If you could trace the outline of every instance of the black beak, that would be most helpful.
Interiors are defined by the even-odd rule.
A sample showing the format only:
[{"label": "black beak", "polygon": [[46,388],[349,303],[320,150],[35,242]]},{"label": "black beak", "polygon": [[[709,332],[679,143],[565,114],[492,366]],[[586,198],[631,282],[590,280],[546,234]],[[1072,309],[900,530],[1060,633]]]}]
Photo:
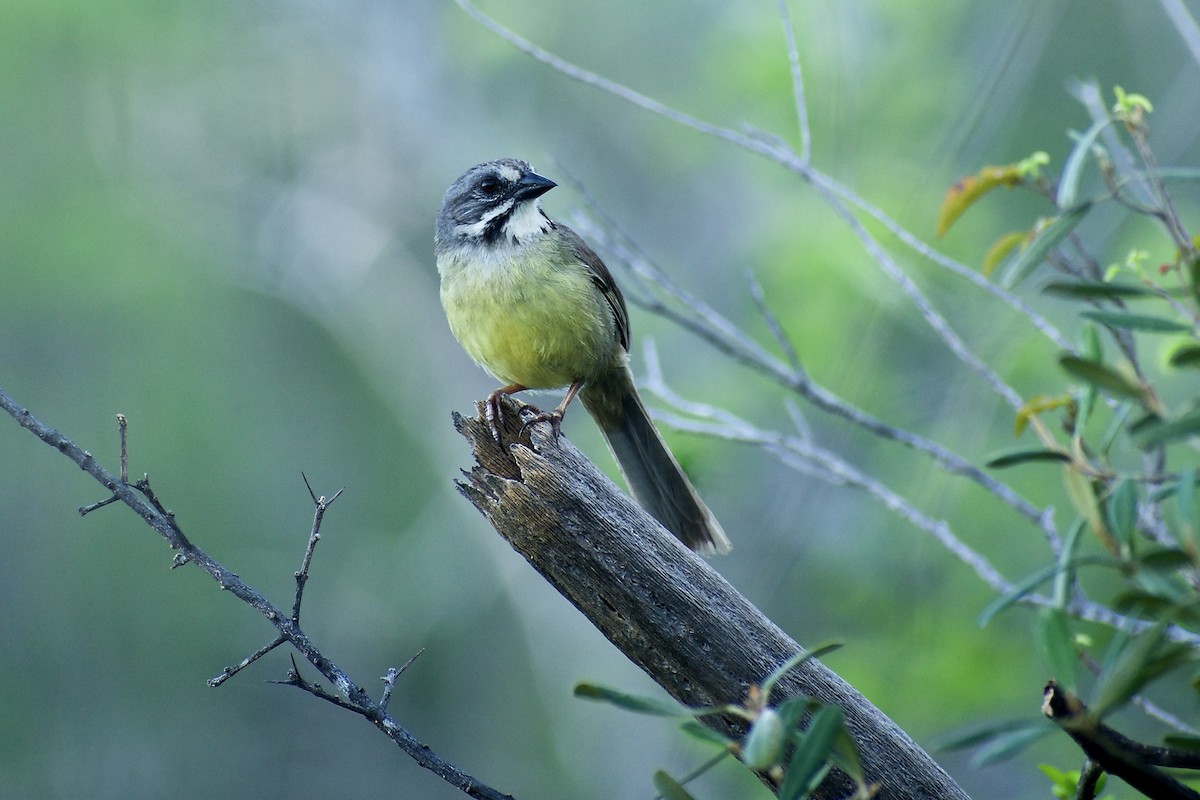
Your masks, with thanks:
[{"label": "black beak", "polygon": [[517,183],[514,196],[518,200],[530,200],[538,197],[558,185],[551,180],[533,172],[526,172]]}]

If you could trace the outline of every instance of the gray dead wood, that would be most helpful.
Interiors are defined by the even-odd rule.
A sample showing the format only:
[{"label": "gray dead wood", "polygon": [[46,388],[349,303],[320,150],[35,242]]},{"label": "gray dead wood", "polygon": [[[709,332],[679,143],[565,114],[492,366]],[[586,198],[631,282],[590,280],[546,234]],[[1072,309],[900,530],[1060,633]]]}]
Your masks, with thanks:
[{"label": "gray dead wood", "polygon": [[[455,415],[455,426],[471,445],[477,463],[458,487],[520,554],[618,648],[680,702],[691,707],[744,702],[749,685],[761,682],[776,666],[802,650],[704,561],[678,542],[591,464],[564,437],[554,441],[548,424],[537,424],[521,434],[518,404],[503,400],[502,442],[496,442],[487,421]],[[811,660],[785,677],[772,694],[772,705],[800,694],[842,707],[847,726],[861,752],[868,780],[880,786],[878,798],[967,798],[960,788],[910,737],[845,681],[821,664]],[[853,787],[845,776],[835,772],[816,795],[829,800],[845,797]],[[741,731],[736,719],[708,717],[705,721],[728,734]],[[753,546],[752,536],[734,533],[735,548]],[[797,603],[816,602],[816,598],[797,598]]]}]

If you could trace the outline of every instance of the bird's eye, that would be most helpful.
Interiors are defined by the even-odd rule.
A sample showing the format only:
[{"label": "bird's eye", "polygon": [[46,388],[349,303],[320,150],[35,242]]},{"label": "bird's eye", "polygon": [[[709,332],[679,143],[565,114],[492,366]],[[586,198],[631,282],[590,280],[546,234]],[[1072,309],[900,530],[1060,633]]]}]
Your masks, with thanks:
[{"label": "bird's eye", "polygon": [[499,195],[501,191],[501,184],[499,180],[493,177],[487,177],[479,182],[479,190],[484,197],[493,198]]}]

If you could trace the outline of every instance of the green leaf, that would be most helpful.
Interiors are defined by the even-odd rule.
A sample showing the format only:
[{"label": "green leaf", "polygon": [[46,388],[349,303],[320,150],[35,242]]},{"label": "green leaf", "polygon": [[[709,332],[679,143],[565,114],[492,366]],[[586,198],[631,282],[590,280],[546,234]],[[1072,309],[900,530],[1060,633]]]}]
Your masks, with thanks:
[{"label": "green leaf", "polygon": [[1127,479],[1120,481],[1104,505],[1109,529],[1123,545],[1126,550],[1131,549],[1136,529],[1136,523],[1138,504],[1137,486],[1133,481]]},{"label": "green leaf", "polygon": [[799,696],[790,698],[778,706],[776,710],[783,725],[790,733],[797,730],[802,719],[807,712],[814,711],[821,706],[820,702],[805,696]]},{"label": "green leaf", "polygon": [[679,783],[671,776],[663,770],[655,770],[652,779],[655,789],[664,800],[694,800],[693,796]]},{"label": "green leaf", "polygon": [[1161,444],[1168,444],[1174,441],[1200,435],[1200,410],[1194,410],[1170,421],[1166,421],[1156,418],[1151,418],[1140,423],[1131,430],[1132,439],[1136,447],[1146,449]]},{"label": "green leaf", "polygon": [[1065,567],[1054,577],[1053,600],[1056,607],[1061,609],[1067,606],[1074,584],[1074,570],[1071,564],[1076,555],[1086,523],[1082,517],[1077,517],[1068,528],[1066,534],[1063,538],[1062,548],[1057,561]]},{"label": "green leaf", "polygon": [[1086,359],[1067,353],[1059,356],[1059,365],[1070,374],[1086,382],[1115,394],[1141,400],[1144,396],[1144,389],[1104,363]]},{"label": "green leaf", "polygon": [[1085,202],[1064,212],[1047,223],[1014,262],[1005,274],[1002,284],[1006,289],[1011,289],[1031,274],[1036,267],[1040,265],[1050,251],[1056,246],[1080,223],[1091,207],[1091,202]]},{"label": "green leaf", "polygon": [[1164,737],[1164,744],[1174,749],[1184,750],[1192,752],[1200,752],[1200,736],[1181,734],[1166,734]]},{"label": "green leaf", "polygon": [[[1098,394],[1098,389],[1090,383],[1077,392],[1077,409],[1073,434],[1077,436],[1081,434],[1094,409]],[[1084,323],[1080,332],[1080,353],[1084,359],[1093,362],[1101,362],[1103,358],[1103,351],[1097,327],[1090,323]]]},{"label": "green leaf", "polygon": [[1165,637],[1166,627],[1164,623],[1159,623],[1130,640],[1120,637],[1114,640],[1115,655],[1112,651],[1106,656],[1106,667],[1099,676],[1093,712],[1098,716],[1103,716],[1124,704],[1147,684],[1169,670],[1195,657],[1190,648],[1180,644],[1167,641]]},{"label": "green leaf", "polygon": [[1061,685],[1073,688],[1077,683],[1078,658],[1066,615],[1062,609],[1045,607],[1038,610],[1037,625],[1037,638],[1040,652],[1054,679]]},{"label": "green leaf", "polygon": [[1177,508],[1183,540],[1194,544],[1200,536],[1200,512],[1197,507],[1195,488],[1197,477],[1197,467],[1190,467],[1180,471],[1176,485],[1177,489]]},{"label": "green leaf", "polygon": [[722,747],[727,747],[733,740],[693,719],[689,719],[681,723],[680,728],[683,732],[702,742],[709,744],[713,744]]},{"label": "green leaf", "polygon": [[863,786],[866,779],[858,749],[852,737],[843,725],[837,733],[831,752],[831,761],[840,770],[851,777],[859,786]]},{"label": "green leaf", "polygon": [[1056,205],[1060,208],[1069,208],[1075,205],[1078,187],[1085,163],[1098,136],[1112,121],[1107,118],[1097,120],[1083,135],[1077,137],[1074,146],[1065,163],[1059,182],[1056,198]]},{"label": "green leaf", "polygon": [[1117,555],[1121,552],[1120,547],[1105,524],[1095,492],[1092,481],[1073,468],[1065,468],[1063,472],[1065,486],[1069,499],[1076,510],[1087,522],[1089,526],[1098,539],[1111,554]]},{"label": "green leaf", "polygon": [[979,767],[1011,758],[1034,742],[1059,730],[1050,720],[1041,719],[1025,722],[1022,727],[995,737],[986,745],[978,750],[971,760],[972,765]]},{"label": "green leaf", "polygon": [[957,730],[944,733],[934,737],[929,748],[935,752],[943,752],[967,749],[1009,733],[1029,727],[1030,723],[1028,718],[1003,720],[991,720],[980,723],[974,723]]},{"label": "green leaf", "polygon": [[691,715],[689,711],[681,706],[672,702],[625,693],[614,689],[593,684],[580,682],[574,687],[574,696],[599,702],[605,702],[632,712],[669,717],[682,717]]},{"label": "green leaf", "polygon": [[1150,288],[1142,285],[1119,282],[1079,281],[1054,281],[1043,287],[1042,291],[1046,293],[1074,299],[1097,299],[1130,298],[1154,296],[1155,292]]},{"label": "green leaf", "polygon": [[1038,462],[1051,462],[1062,463],[1071,461],[1071,456],[1063,451],[1040,448],[1020,448],[1004,451],[993,455],[986,461],[985,466],[995,469],[1008,467],[1023,463]]},{"label": "green leaf", "polygon": [[1142,554],[1138,559],[1138,564],[1143,568],[1154,571],[1165,572],[1173,572],[1181,568],[1191,566],[1192,561],[1187,552],[1176,548],[1160,548]]},{"label": "green leaf", "polygon": [[789,761],[778,795],[779,800],[790,800],[801,797],[815,789],[829,769],[828,760],[837,735],[843,724],[843,712],[838,706],[824,705],[813,713],[808,727],[802,736],[797,737],[796,747]]},{"label": "green leaf", "polygon": [[1081,316],[1102,324],[1117,328],[1156,333],[1172,333],[1189,332],[1193,330],[1193,326],[1173,320],[1149,315],[1118,311],[1103,311],[1095,310],[1082,312]]},{"label": "green leaf", "polygon": [[1086,565],[1114,565],[1118,563],[1106,556],[1086,555],[1041,568],[1017,583],[1006,593],[989,603],[980,614],[978,620],[980,627],[986,626],[995,615],[1017,602],[1023,597],[1033,591],[1037,586],[1064,570],[1071,569]]},{"label": "green leaf", "polygon": [[811,650],[800,652],[775,668],[772,672],[762,683],[762,689],[765,700],[769,699],[770,694],[777,682],[787,673],[812,659],[818,659],[842,647],[844,643],[838,642],[831,642],[819,646]]}]

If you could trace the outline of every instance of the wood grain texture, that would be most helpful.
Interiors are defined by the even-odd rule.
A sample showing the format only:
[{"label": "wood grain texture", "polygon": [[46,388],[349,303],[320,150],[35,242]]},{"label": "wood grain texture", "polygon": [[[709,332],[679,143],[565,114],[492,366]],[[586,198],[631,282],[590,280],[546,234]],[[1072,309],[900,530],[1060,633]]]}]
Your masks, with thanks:
[{"label": "wood grain texture", "polygon": [[[775,667],[802,649],[701,558],[687,549],[606,478],[564,438],[554,439],[546,423],[521,431],[520,405],[504,398],[499,443],[486,420],[455,415],[455,426],[470,444],[477,463],[459,484],[460,490],[520,554],[618,648],[680,702],[694,707],[744,702],[749,685],[761,682]],[[860,749],[869,782],[880,784],[879,798],[966,798],[965,794],[941,768],[898,727],[841,678],[818,662],[809,661],[781,680],[772,696],[772,704],[803,694],[842,707],[848,728]],[[852,786],[845,775],[835,774],[820,788],[820,798],[845,798]],[[705,722],[734,735],[743,730],[734,718],[708,718]],[[754,542],[739,538],[734,545],[749,548]]]}]

